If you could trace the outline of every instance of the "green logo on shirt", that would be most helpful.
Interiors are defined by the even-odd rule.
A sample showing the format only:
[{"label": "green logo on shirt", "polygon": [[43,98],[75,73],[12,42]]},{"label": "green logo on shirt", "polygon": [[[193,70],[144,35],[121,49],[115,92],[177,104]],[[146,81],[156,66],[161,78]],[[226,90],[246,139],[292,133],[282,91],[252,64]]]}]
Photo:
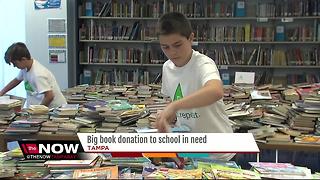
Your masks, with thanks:
[{"label": "green logo on shirt", "polygon": [[32,87],[28,81],[26,81],[24,82],[25,90],[28,92],[34,92],[33,88]]},{"label": "green logo on shirt", "polygon": [[179,83],[177,87],[174,95],[174,99],[173,100],[175,101],[183,98],[183,96],[180,83]]}]

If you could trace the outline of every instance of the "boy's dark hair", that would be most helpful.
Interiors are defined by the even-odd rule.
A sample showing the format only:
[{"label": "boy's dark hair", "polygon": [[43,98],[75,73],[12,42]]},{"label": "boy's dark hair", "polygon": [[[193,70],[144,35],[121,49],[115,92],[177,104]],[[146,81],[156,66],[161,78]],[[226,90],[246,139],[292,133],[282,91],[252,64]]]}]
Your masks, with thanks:
[{"label": "boy's dark hair", "polygon": [[31,56],[29,51],[25,44],[21,42],[16,42],[18,43],[14,43],[9,47],[5,53],[4,60],[5,58],[6,63],[10,65],[11,63],[11,61],[21,60],[23,57],[29,59],[27,60],[31,59]]},{"label": "boy's dark hair", "polygon": [[190,21],[181,13],[177,12],[172,12],[162,15],[158,22],[158,35],[167,35],[177,33],[187,38],[189,38],[191,33],[192,33],[192,29]]}]

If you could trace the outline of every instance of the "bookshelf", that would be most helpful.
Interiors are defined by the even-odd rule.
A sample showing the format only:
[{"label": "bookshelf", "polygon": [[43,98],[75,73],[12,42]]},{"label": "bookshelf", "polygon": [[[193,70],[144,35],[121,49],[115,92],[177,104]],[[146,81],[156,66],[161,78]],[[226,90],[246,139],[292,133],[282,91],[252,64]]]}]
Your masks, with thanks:
[{"label": "bookshelf", "polygon": [[166,59],[160,48],[156,33],[156,24],[159,17],[165,12],[176,11],[184,13],[191,21],[195,34],[194,48],[215,60],[221,74],[228,74],[232,83],[235,71],[252,71],[256,72],[257,79],[260,83],[289,84],[308,81],[313,82],[319,82],[320,52],[320,0],[285,0],[281,1],[265,0],[217,0],[213,1],[203,0],[198,1],[194,0],[179,1],[167,0],[152,0],[148,1],[128,0],[83,0],[74,2],[76,32],[75,43],[76,48],[75,57],[77,61],[77,83],[107,84],[150,83],[158,76],[161,71],[162,64]]}]

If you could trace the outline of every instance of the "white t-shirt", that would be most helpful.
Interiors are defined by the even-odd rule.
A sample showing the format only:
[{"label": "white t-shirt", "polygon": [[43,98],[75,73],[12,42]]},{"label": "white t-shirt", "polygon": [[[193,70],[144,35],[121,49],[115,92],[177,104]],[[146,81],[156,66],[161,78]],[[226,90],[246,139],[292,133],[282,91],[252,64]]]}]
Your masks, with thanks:
[{"label": "white t-shirt", "polygon": [[37,61],[33,59],[33,63],[31,68],[28,72],[27,69],[21,69],[16,79],[20,80],[24,80],[24,84],[27,96],[26,103],[26,107],[29,107],[31,105],[37,105],[41,103],[43,99],[44,95],[43,93],[47,91],[52,90],[53,92],[54,98],[52,102],[50,103],[49,108],[58,107],[62,105],[63,104],[67,104],[66,100],[62,94],[60,90],[60,88],[55,78],[49,70]]},{"label": "white t-shirt", "polygon": [[[187,64],[182,67],[176,67],[171,60],[167,60],[163,65],[162,84],[162,93],[171,97],[172,100],[180,99],[183,97],[187,96],[203,87],[207,81],[212,80],[221,80],[219,73],[214,61],[210,58],[198,52],[193,50],[192,56],[190,60]],[[210,105],[204,107],[198,108],[187,109],[181,110],[177,112],[177,125],[185,125],[190,127],[192,132],[197,133],[232,133],[233,131],[230,123],[229,123],[227,114],[225,113],[223,100],[221,99],[216,102]],[[226,153],[223,157],[216,157],[222,159],[230,159],[233,155],[229,156],[230,158],[226,157]]]}]

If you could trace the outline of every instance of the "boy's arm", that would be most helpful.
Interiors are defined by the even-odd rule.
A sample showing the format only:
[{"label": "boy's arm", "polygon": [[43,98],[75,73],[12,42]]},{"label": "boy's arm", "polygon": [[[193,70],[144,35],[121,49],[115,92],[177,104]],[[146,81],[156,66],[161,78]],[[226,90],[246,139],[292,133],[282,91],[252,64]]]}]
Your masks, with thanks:
[{"label": "boy's arm", "polygon": [[44,92],[44,97],[41,103],[41,104],[46,106],[49,107],[50,103],[53,101],[54,97],[53,91],[51,90]]},{"label": "boy's arm", "polygon": [[22,80],[19,80],[15,78],[5,86],[0,92],[0,96],[3,96],[4,95],[9,91],[14,88],[22,82]]}]

